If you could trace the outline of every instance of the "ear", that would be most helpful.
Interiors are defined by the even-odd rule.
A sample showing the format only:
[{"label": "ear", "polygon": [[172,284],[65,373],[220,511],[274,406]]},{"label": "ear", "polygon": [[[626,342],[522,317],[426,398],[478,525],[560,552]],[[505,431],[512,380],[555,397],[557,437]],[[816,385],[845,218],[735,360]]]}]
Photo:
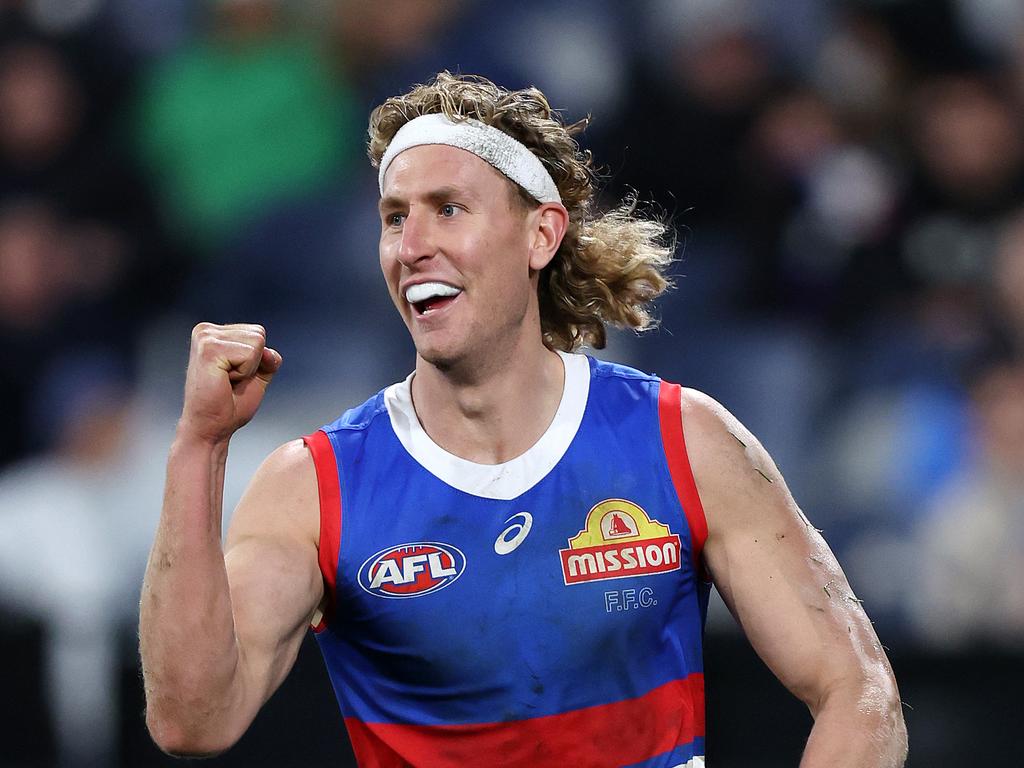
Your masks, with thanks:
[{"label": "ear", "polygon": [[530,213],[533,224],[531,228],[530,256],[529,265],[531,270],[540,271],[551,261],[558,249],[568,228],[569,218],[567,210],[560,203],[545,203]]}]

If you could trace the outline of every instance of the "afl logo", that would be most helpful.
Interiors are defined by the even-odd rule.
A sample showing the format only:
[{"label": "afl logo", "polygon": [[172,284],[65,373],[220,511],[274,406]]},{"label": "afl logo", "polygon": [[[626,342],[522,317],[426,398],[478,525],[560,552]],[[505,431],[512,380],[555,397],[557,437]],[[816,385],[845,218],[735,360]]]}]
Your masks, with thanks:
[{"label": "afl logo", "polygon": [[358,582],[365,591],[378,597],[399,599],[416,597],[440,590],[454,582],[464,571],[466,562],[464,554],[454,546],[435,542],[415,542],[392,547],[381,551],[368,558],[359,569]]}]

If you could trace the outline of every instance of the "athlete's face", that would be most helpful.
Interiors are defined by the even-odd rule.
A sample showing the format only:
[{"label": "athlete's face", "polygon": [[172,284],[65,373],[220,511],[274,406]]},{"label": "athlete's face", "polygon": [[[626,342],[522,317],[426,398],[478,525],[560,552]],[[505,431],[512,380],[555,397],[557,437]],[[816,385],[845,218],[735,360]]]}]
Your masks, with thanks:
[{"label": "athlete's face", "polygon": [[392,299],[410,331],[420,358],[444,368],[473,357],[475,352],[491,350],[516,342],[516,335],[533,334],[540,338],[536,291],[536,273],[552,255],[537,247],[539,211],[528,211],[517,200],[514,186],[503,175],[470,152],[442,145],[427,145],[410,148],[397,156],[386,173],[380,208],[382,226],[379,250],[382,269]]}]

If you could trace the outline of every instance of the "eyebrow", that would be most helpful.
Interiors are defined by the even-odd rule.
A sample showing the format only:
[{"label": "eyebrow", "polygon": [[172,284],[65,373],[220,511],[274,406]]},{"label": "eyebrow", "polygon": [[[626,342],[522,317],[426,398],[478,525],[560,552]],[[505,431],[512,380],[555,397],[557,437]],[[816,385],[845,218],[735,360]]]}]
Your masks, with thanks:
[{"label": "eyebrow", "polygon": [[[479,200],[479,196],[465,188],[452,185],[446,185],[431,190],[420,196],[424,200],[430,203],[438,204],[455,199],[462,199]],[[380,199],[378,206],[379,211],[391,210],[403,207],[406,203],[405,199],[394,196],[385,196]]]}]

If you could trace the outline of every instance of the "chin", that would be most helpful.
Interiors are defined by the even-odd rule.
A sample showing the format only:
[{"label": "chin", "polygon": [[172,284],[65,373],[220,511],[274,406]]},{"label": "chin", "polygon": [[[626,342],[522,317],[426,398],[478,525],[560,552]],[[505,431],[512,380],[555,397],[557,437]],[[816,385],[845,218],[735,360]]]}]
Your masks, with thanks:
[{"label": "chin", "polygon": [[461,326],[435,330],[427,333],[417,333],[412,337],[419,358],[442,372],[458,372],[461,368],[463,373],[470,375],[491,357],[499,338],[476,325],[470,326]]},{"label": "chin", "polygon": [[457,365],[457,360],[451,357],[427,353],[418,353],[420,358],[434,367],[443,372],[451,371]]},{"label": "chin", "polygon": [[454,368],[462,358],[462,355],[458,354],[452,349],[447,349],[435,346],[417,345],[417,354],[419,358],[442,371],[448,371]]}]

